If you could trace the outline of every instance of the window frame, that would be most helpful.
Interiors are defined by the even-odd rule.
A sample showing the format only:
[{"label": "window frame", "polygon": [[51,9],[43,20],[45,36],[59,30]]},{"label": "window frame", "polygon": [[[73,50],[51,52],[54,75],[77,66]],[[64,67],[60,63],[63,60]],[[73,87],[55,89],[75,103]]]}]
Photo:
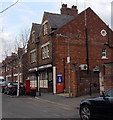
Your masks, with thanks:
[{"label": "window frame", "polygon": [[42,52],[42,57],[43,61],[44,59],[48,59],[50,57],[49,53],[50,55],[49,44],[51,43],[48,42],[46,43],[41,46]]},{"label": "window frame", "polygon": [[45,20],[42,25],[43,25],[43,34],[44,36],[48,34],[48,20]]},{"label": "window frame", "polygon": [[106,48],[103,48],[102,51],[102,59],[106,59],[107,57],[107,52]]},{"label": "window frame", "polygon": [[32,38],[32,43],[34,43],[36,39],[35,32],[36,31],[32,31],[32,35],[31,40]]},{"label": "window frame", "polygon": [[30,54],[30,61],[31,63],[35,63],[37,61],[36,58],[37,58],[36,55],[36,49],[35,49],[31,51]]}]

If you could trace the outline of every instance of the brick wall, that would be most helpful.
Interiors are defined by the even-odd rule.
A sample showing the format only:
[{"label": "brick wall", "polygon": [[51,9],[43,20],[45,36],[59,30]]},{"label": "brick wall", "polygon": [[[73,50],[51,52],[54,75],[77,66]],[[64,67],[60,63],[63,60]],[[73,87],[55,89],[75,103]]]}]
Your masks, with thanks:
[{"label": "brick wall", "polygon": [[109,64],[105,64],[104,73],[104,89],[107,90],[108,90],[108,89],[113,87],[113,63],[107,63]]},{"label": "brick wall", "polygon": [[27,60],[27,56],[26,55],[22,53],[20,56],[24,56],[21,58],[21,65],[19,68],[19,63],[20,65],[17,54],[16,53],[12,53],[12,55],[11,56],[7,56],[3,62],[2,63],[2,73],[6,81],[10,81],[13,82],[18,81],[18,71],[20,71],[21,81],[19,82],[24,82],[27,77],[27,73],[26,75],[27,71],[27,68],[26,70],[27,66],[26,65],[27,61],[25,60]]},{"label": "brick wall", "polygon": [[[70,45],[69,43],[70,49],[70,55],[71,59],[70,66],[71,66],[70,70],[72,74],[72,63],[77,62],[78,64],[78,66],[82,64],[86,64],[87,63],[86,58],[87,60],[86,53],[86,45],[85,20],[85,12],[82,12],[80,15],[70,22],[65,25],[56,32],[56,34],[62,34],[68,36],[68,38],[58,37],[55,38],[53,47],[54,49],[54,58],[55,56],[54,63],[57,68],[57,74],[62,74],[64,77],[63,68],[64,67],[65,67],[65,86],[68,91],[68,64],[66,63],[66,59],[68,55],[68,41],[70,41]],[[92,71],[94,67],[99,66],[109,61],[110,63],[112,60],[112,56],[111,58],[112,51],[110,47],[108,46],[108,42],[110,43],[110,39],[108,40],[108,33],[106,36],[102,36],[101,34],[101,30],[105,30],[108,31],[108,26],[92,11],[89,7],[86,12],[87,16],[86,22],[87,26],[88,42],[88,54],[89,66],[89,70]],[[107,57],[106,59],[102,59],[102,49],[105,48],[106,48],[107,52]],[[85,88],[89,89],[89,85],[87,84],[84,85],[79,89],[83,89],[84,92],[86,89],[86,93],[90,91]],[[82,81],[86,81],[85,83],[89,83],[90,82],[86,80],[89,80],[90,78],[88,74],[88,79],[85,77],[84,76]],[[100,82],[96,78],[100,76],[96,75],[95,76],[93,81],[97,83]],[[63,65],[62,59],[65,58],[65,66],[64,66],[63,66]],[[71,79],[72,81],[73,77],[71,74]],[[83,82],[79,83],[82,84],[82,83]],[[113,34],[112,32],[111,34]],[[96,91],[95,89],[94,91]],[[81,74],[82,76],[82,73]],[[64,78],[63,79],[64,81]]]}]

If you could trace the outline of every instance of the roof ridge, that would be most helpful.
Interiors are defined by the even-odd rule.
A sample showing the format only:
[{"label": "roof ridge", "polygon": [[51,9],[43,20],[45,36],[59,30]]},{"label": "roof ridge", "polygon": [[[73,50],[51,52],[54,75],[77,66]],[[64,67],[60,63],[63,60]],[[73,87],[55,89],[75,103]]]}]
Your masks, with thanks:
[{"label": "roof ridge", "polygon": [[75,17],[72,15],[68,15],[56,13],[53,13],[44,11],[44,15],[45,13],[50,14],[62,16],[66,16]]}]

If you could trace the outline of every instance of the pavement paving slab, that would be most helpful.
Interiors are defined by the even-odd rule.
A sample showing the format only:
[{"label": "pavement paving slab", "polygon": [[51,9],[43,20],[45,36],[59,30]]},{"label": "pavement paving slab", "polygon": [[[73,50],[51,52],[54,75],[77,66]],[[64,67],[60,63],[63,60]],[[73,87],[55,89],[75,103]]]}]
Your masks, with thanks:
[{"label": "pavement paving slab", "polygon": [[51,93],[41,93],[41,96],[39,96],[38,92],[35,98],[40,99],[41,99],[52,102],[66,105],[76,108],[79,106],[81,100],[84,99],[93,97],[97,97],[100,95],[98,94],[93,94],[90,96],[91,95],[87,95],[76,97],[69,97],[68,93],[55,94]]}]

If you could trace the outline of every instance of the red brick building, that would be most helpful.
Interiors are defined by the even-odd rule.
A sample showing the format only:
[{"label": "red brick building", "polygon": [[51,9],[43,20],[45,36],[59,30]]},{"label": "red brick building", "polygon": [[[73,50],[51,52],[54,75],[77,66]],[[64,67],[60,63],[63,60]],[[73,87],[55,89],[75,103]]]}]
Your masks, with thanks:
[{"label": "red brick building", "polygon": [[33,22],[30,35],[27,47],[28,61],[28,79],[30,79],[30,86],[33,87],[37,87],[38,81],[37,83],[38,79],[37,81],[38,77],[37,67],[38,65],[38,45],[37,45],[39,42],[39,34],[40,30],[39,32],[40,28],[40,24],[34,23]]},{"label": "red brick building", "polygon": [[27,55],[25,52],[23,55],[23,49],[21,48],[18,49],[18,54],[14,53],[11,54],[11,56],[7,56],[5,59],[5,60],[2,61],[2,74],[4,77],[6,82],[7,81],[16,82],[18,81],[18,77],[20,78],[20,82],[23,83],[24,83],[27,77],[27,65],[26,63]]},{"label": "red brick building", "polygon": [[[71,91],[72,91],[74,96],[79,95],[86,94],[92,92],[97,92],[100,88],[100,80],[99,76],[101,67],[104,63],[111,62],[113,61],[112,53],[113,51],[113,39],[112,35],[113,33],[109,27],[97,16],[91,8],[89,8],[84,11],[76,16],[75,18],[55,32],[55,36],[56,34],[62,37],[56,37],[54,41],[54,51],[55,51],[54,55],[56,58],[54,62],[53,62],[57,69],[57,74],[61,74],[64,76],[65,84],[65,88],[69,88],[69,84],[66,84],[70,82]],[[76,68],[79,67],[79,69],[74,70],[72,69],[73,63],[77,64]],[[66,63],[67,56],[69,57],[70,55],[70,63]],[[64,73],[64,64],[62,61],[63,57],[65,60],[65,76]]]},{"label": "red brick building", "polygon": [[12,82],[17,80],[17,75],[18,77],[17,71],[16,67],[17,69],[17,54],[13,53],[12,54],[11,56],[7,56],[3,62],[2,60],[2,73],[6,81],[12,81]]},{"label": "red brick building", "polygon": [[[55,31],[62,26],[74,18],[78,13],[78,11],[74,5],[71,9],[69,8],[65,9],[67,5],[63,5],[62,7],[61,14],[57,14],[45,12],[43,16],[42,23],[41,25],[35,24],[32,25],[31,33],[29,42],[28,43],[28,54],[30,63],[29,70],[29,77],[31,81],[35,80],[34,81],[31,85],[32,87],[32,84],[37,85],[38,91],[40,87],[43,91],[53,91],[53,55],[54,54],[53,47],[53,36],[52,36],[54,32]],[[32,56],[31,52],[32,53],[34,54],[33,60],[35,57],[35,59],[32,63]],[[35,42],[32,42],[34,39],[35,38]],[[36,80],[37,78],[37,82],[36,84]],[[39,35],[37,36],[34,35]],[[32,36],[36,36],[34,37]],[[36,53],[36,57],[35,55]],[[34,52],[35,50],[35,53]]]},{"label": "red brick building", "polygon": [[30,38],[28,44],[29,68],[29,78],[31,81],[31,86],[35,86],[39,91],[39,87],[43,91],[54,92],[52,93],[68,92],[74,96],[95,92],[99,92],[102,88],[101,83],[102,85],[103,65],[109,62],[109,63],[113,62],[113,58],[112,54],[113,50],[113,40],[112,36],[113,32],[111,30],[99,17],[90,7],[79,14],[76,6],[72,6],[72,8],[68,8],[66,4],[63,4],[61,10],[61,14],[59,14],[44,12],[43,18],[41,24],[33,24],[32,26]]}]

